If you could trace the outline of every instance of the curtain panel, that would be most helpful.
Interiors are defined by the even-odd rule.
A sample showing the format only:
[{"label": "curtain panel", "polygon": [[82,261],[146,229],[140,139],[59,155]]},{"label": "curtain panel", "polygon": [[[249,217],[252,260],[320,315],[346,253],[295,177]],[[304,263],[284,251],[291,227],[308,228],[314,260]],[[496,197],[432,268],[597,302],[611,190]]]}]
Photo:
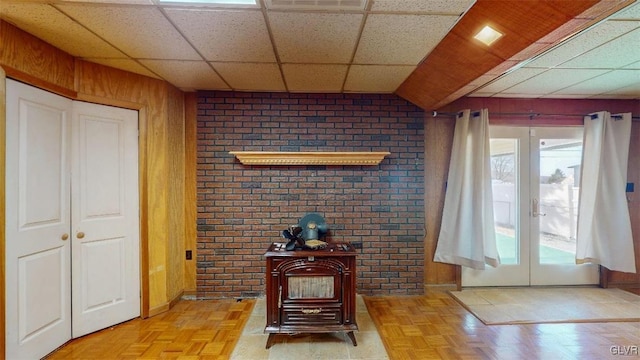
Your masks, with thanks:
[{"label": "curtain panel", "polygon": [[577,235],[576,263],[593,263],[602,265],[611,270],[632,273],[636,272],[634,249],[626,192],[628,158],[632,117],[630,113],[615,115],[603,111],[584,117],[584,132],[583,155]]},{"label": "curtain panel", "polygon": [[496,267],[500,262],[496,244],[494,221],[490,158],[490,144],[488,110],[484,109],[475,113],[465,109],[457,115],[456,122],[441,226],[433,261],[460,265],[480,270],[484,269],[486,264]]}]

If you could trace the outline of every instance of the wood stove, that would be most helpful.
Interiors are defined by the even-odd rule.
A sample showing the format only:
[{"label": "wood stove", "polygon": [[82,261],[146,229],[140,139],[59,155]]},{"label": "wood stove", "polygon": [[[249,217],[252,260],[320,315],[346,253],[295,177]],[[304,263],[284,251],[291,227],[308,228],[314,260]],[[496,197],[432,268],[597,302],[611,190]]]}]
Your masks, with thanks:
[{"label": "wood stove", "polygon": [[357,343],[353,331],[357,330],[355,295],[356,278],[355,249],[349,244],[331,243],[325,248],[317,250],[299,249],[287,251],[284,243],[273,243],[265,254],[266,260],[266,299],[267,323],[264,332],[270,334],[266,345],[267,349],[271,347],[277,334],[346,332],[355,347]]}]

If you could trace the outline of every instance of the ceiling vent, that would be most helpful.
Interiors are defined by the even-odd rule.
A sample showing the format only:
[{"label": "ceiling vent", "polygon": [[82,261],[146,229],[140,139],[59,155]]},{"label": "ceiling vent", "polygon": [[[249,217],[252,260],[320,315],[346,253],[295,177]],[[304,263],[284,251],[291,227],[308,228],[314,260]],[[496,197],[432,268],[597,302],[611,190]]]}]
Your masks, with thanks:
[{"label": "ceiling vent", "polygon": [[284,10],[288,9],[303,10],[316,10],[320,11],[325,10],[364,10],[366,5],[367,0],[266,0],[267,9],[273,9]]}]

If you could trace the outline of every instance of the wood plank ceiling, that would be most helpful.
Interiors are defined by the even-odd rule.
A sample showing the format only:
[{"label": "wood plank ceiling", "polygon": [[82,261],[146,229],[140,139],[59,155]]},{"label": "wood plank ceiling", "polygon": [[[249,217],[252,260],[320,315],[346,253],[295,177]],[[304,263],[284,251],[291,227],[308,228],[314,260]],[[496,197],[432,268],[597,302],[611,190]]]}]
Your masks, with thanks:
[{"label": "wood plank ceiling", "polygon": [[[584,29],[630,3],[592,0],[568,1],[517,1],[479,0],[475,4],[396,91],[397,94],[425,109],[437,109],[496,79],[521,63],[557,44],[565,38]],[[486,24],[505,35],[490,47],[473,38]]]}]

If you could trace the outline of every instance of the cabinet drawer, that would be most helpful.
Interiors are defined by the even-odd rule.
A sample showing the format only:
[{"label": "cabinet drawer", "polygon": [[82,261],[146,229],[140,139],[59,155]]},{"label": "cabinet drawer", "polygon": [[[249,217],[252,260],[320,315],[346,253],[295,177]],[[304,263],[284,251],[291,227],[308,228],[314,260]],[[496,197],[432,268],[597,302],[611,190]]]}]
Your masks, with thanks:
[{"label": "cabinet drawer", "polygon": [[309,306],[302,308],[282,308],[282,325],[337,325],[342,324],[342,309],[338,307]]}]

